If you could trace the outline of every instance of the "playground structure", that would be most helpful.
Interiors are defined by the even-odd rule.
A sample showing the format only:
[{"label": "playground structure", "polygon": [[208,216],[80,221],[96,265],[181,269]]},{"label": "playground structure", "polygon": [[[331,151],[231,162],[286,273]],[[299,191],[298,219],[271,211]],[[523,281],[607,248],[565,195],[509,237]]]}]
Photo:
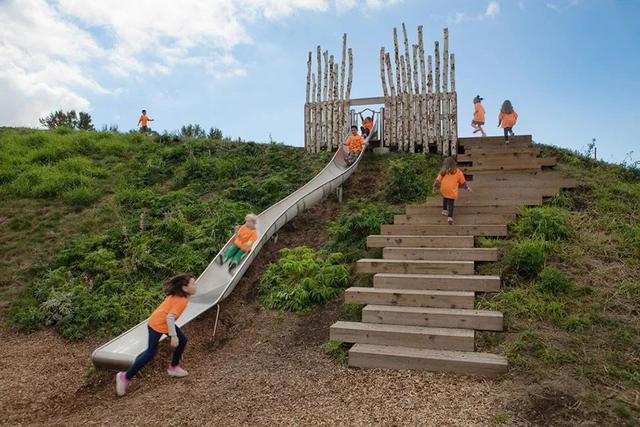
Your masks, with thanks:
[{"label": "playground structure", "polygon": [[[380,47],[380,75],[383,96],[351,99],[350,95],[353,78],[353,48],[347,48],[347,33],[342,36],[342,55],[340,65],[326,49],[323,53],[319,45],[316,49],[316,60],[317,72],[313,72],[312,52],[308,52],[306,88],[306,102],[304,108],[305,132],[305,147],[307,151],[335,150],[341,143],[338,137],[342,130],[351,125],[359,125],[359,113],[351,107],[382,104],[379,112],[373,111],[374,125],[372,144],[404,152],[434,152],[444,156],[456,155],[458,142],[457,97],[455,86],[455,54],[449,52],[449,35],[447,27],[443,31],[444,35],[442,55],[439,41],[434,41],[434,53],[425,57],[423,26],[417,27],[417,43],[410,46],[405,24],[402,23],[404,55],[400,52],[397,29],[393,28],[393,57],[395,66],[392,66],[391,54]],[[345,69],[348,59],[348,75]]]}]

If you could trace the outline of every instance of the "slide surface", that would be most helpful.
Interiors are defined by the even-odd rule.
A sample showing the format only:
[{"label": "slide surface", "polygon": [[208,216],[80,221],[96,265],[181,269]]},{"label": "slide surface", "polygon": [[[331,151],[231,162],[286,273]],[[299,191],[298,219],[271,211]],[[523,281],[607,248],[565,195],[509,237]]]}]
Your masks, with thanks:
[{"label": "slide surface", "polygon": [[[363,150],[357,160],[350,166],[345,163],[343,150],[339,149],[324,169],[305,185],[262,212],[258,217],[257,225],[258,239],[253,249],[241,262],[231,275],[227,269],[227,265],[221,266],[215,261],[232,243],[231,238],[201,275],[197,279],[197,294],[191,298],[187,307],[176,323],[179,327],[184,325],[202,313],[215,306],[229,295],[268,239],[295,216],[314,205],[335,190],[349,178],[362,158]],[[137,356],[145,350],[148,344],[147,319],[98,348],[92,354],[92,363],[99,367],[119,369],[125,369],[131,365]]]}]

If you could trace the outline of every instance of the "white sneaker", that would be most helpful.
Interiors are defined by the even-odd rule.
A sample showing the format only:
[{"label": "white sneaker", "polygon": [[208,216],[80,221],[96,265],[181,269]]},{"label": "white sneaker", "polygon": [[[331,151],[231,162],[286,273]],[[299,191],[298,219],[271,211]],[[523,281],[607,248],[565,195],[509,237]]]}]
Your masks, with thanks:
[{"label": "white sneaker", "polygon": [[128,387],[129,381],[126,377],[126,373],[123,371],[121,371],[117,373],[116,378],[116,392],[118,396],[124,396],[126,393]]},{"label": "white sneaker", "polygon": [[186,377],[188,374],[188,372],[182,368],[178,365],[179,366],[170,366],[167,370],[168,375],[178,378]]}]

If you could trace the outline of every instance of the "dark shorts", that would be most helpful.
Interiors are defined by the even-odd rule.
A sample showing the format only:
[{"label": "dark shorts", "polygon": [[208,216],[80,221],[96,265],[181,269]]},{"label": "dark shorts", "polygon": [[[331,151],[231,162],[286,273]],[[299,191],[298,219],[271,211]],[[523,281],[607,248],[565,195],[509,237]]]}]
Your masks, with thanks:
[{"label": "dark shorts", "polygon": [[142,131],[140,132],[147,133],[149,131],[148,126],[141,126],[140,130]]},{"label": "dark shorts", "polygon": [[471,125],[483,125],[486,123],[484,122],[474,121],[470,122],[473,124]]}]

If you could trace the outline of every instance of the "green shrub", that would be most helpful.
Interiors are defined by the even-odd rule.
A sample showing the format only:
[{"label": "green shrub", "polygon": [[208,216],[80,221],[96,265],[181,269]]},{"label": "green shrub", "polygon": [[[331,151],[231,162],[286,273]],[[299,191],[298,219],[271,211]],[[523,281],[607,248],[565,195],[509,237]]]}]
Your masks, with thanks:
[{"label": "green shrub", "polygon": [[81,186],[70,190],[63,193],[63,199],[68,203],[73,206],[78,207],[87,207],[91,205],[100,198],[99,192],[94,188],[87,186]]},{"label": "green shrub", "polygon": [[568,211],[557,207],[551,207],[545,206],[525,209],[520,216],[514,226],[515,233],[521,237],[527,238],[548,240],[549,241],[556,241],[563,240],[569,237],[570,233],[568,223]]},{"label": "green shrub", "polygon": [[503,259],[503,263],[507,272],[514,273],[526,278],[533,278],[543,269],[546,257],[546,253],[550,247],[549,243],[543,240],[526,239],[515,244],[507,253]]},{"label": "green shrub", "polygon": [[322,347],[323,352],[334,359],[338,363],[345,366],[348,362],[348,350],[342,342],[334,340],[327,341]]},{"label": "green shrub", "polygon": [[385,198],[390,203],[397,204],[411,202],[425,199],[431,190],[432,184],[432,180],[436,177],[438,170],[437,160],[423,156],[410,155],[390,162],[386,175]]},{"label": "green shrub", "polygon": [[347,206],[348,211],[340,214],[336,220],[330,224],[328,229],[329,237],[329,241],[328,246],[330,250],[337,252],[342,252],[349,261],[353,260],[360,256],[366,248],[366,240],[369,235],[380,233],[381,224],[387,224],[393,221],[394,213],[390,206],[383,204],[374,204],[362,199],[354,199]]},{"label": "green shrub", "polygon": [[556,295],[567,292],[571,287],[571,282],[563,273],[553,266],[547,266],[540,272],[536,283],[538,288],[544,292],[550,293]]},{"label": "green shrub", "polygon": [[312,249],[304,246],[291,249],[281,249],[281,259],[269,266],[259,285],[259,296],[261,304],[267,308],[272,309],[300,312],[306,311],[326,302],[333,300],[339,297],[344,287],[348,286],[350,276],[348,268],[343,263],[343,257],[340,253],[329,254],[324,251]]}]

